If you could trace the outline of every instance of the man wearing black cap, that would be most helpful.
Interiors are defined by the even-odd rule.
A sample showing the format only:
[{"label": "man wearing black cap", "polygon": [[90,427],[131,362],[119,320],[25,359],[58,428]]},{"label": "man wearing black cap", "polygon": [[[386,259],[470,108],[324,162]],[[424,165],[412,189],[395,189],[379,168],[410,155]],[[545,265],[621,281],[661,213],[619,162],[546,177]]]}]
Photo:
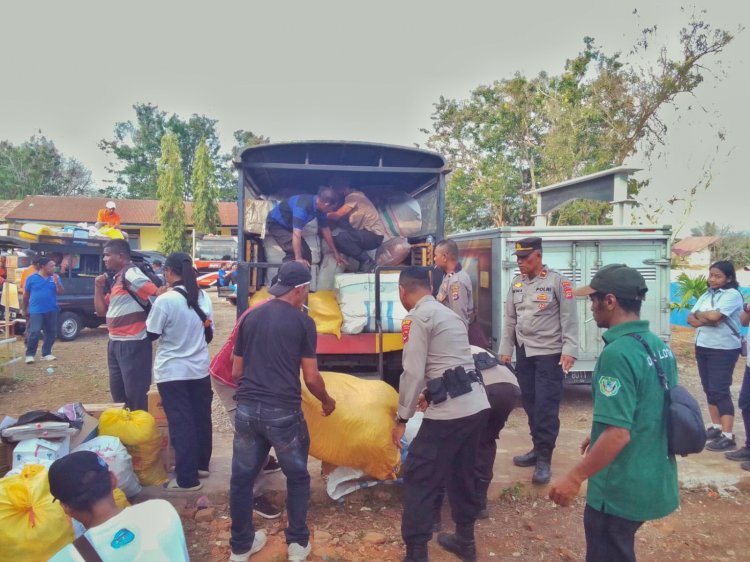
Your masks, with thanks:
[{"label": "man wearing black cap", "polygon": [[569,506],[577,494],[583,481],[588,479],[587,502],[584,513],[584,525],[587,544],[586,562],[635,562],[634,535],[644,521],[665,517],[680,505],[675,457],[668,452],[665,394],[657,368],[663,372],[671,386],[677,385],[677,366],[672,351],[658,336],[649,330],[649,321],[640,320],[640,310],[647,291],[645,280],[638,271],[621,264],[611,264],[598,271],[589,285],[575,291],[576,296],[589,296],[594,320],[599,328],[607,328],[603,335],[605,347],[595,366],[592,383],[593,415],[591,434],[582,442],[581,451],[584,457],[567,475],[553,483],[549,496],[558,505]]},{"label": "man wearing black cap", "polygon": [[528,453],[513,457],[514,464],[521,467],[535,466],[532,483],[547,484],[551,476],[551,459],[560,427],[559,412],[564,375],[574,364],[578,346],[577,341],[578,331],[576,305],[571,282],[558,272],[545,266],[542,261],[542,239],[537,237],[520,239],[514,246],[520,273],[512,281],[506,302],[503,333],[500,348],[501,362],[509,365],[515,348],[517,375],[522,394],[522,403],[527,415],[533,447]]},{"label": "man wearing black cap", "polygon": [[91,451],[74,452],[55,461],[49,469],[48,477],[51,496],[60,502],[66,514],[80,522],[87,529],[85,534],[50,558],[51,562],[75,562],[101,559],[111,562],[189,561],[184,534],[179,516],[173,506],[165,500],[155,499],[122,509],[116,506],[113,497],[113,489],[116,485],[116,478],[103,460]]},{"label": "man wearing black cap", "polygon": [[249,312],[241,322],[233,352],[232,376],[238,384],[230,493],[231,537],[232,561],[243,562],[264,546],[266,538],[262,531],[255,532],[252,522],[252,492],[255,479],[262,468],[271,446],[275,448],[280,466],[287,480],[287,502],[288,526],[285,532],[289,561],[305,561],[311,551],[310,534],[306,521],[310,492],[310,478],[307,467],[310,440],[305,420],[301,410],[300,367],[306,387],[322,403],[322,414],[328,416],[335,408],[335,400],[329,396],[317,367],[315,323],[301,309],[308,295],[311,278],[309,269],[299,262],[291,261],[281,267],[276,281],[269,291],[276,298]]}]

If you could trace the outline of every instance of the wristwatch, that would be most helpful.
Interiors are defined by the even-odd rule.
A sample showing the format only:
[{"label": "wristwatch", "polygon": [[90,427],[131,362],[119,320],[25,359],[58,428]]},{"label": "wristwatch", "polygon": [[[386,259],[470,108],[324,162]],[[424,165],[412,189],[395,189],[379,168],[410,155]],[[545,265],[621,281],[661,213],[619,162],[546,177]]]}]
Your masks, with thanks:
[{"label": "wristwatch", "polygon": [[401,418],[398,414],[395,416],[395,420],[397,424],[406,424],[408,423],[408,419]]}]

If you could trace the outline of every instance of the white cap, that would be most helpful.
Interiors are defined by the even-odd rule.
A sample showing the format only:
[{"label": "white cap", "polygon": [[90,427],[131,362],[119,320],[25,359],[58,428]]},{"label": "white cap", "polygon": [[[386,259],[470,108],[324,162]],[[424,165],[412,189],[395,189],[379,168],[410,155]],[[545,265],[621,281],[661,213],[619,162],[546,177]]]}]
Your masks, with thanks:
[{"label": "white cap", "polygon": [[115,209],[116,207],[116,205],[114,201],[108,201],[105,206],[110,209]]}]

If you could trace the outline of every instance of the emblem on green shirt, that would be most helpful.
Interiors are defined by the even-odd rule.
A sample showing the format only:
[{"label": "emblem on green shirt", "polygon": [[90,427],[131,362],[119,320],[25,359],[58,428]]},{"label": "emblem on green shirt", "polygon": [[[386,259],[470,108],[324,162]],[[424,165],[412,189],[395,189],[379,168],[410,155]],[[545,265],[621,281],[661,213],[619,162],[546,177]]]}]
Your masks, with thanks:
[{"label": "emblem on green shirt", "polygon": [[602,376],[599,380],[599,387],[601,394],[607,397],[612,397],[618,394],[621,387],[621,384],[618,378],[607,376]]}]

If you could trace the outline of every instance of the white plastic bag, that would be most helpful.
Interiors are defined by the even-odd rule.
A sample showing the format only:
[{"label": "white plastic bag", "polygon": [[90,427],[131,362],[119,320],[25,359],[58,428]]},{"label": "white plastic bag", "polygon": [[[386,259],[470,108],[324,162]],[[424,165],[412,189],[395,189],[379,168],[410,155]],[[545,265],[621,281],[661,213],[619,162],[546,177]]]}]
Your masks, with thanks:
[{"label": "white plastic bag", "polygon": [[121,442],[119,438],[111,436],[99,436],[80,445],[75,451],[91,451],[95,453],[103,459],[117,478],[117,487],[120,488],[127,497],[132,497],[138,494],[142,488],[134,471],[132,463],[132,459],[126,448]]}]

